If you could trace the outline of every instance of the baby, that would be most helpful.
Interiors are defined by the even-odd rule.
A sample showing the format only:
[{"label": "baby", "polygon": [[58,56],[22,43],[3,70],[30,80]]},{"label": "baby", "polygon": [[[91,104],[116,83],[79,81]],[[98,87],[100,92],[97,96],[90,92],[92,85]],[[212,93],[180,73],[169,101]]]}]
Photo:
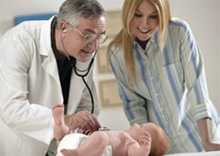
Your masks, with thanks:
[{"label": "baby", "polygon": [[53,114],[55,123],[54,128],[54,138],[61,141],[58,148],[57,156],[87,156],[85,155],[94,156],[149,156],[147,155],[156,156],[161,156],[165,154],[168,149],[169,145],[168,139],[162,129],[156,125],[152,123],[148,123],[141,125],[135,124],[127,130],[121,131],[96,131],[91,134],[87,136],[83,134],[77,133],[67,134],[69,135],[63,136],[69,132],[69,128],[65,124],[63,119],[64,117],[63,110],[64,112],[63,106],[58,105],[53,108]]}]

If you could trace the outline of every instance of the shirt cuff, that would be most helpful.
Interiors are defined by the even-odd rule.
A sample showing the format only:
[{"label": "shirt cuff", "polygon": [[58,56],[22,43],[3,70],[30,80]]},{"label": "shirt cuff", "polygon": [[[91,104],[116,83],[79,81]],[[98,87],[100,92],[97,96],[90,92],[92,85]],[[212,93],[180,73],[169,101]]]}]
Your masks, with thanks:
[{"label": "shirt cuff", "polygon": [[193,114],[195,122],[196,121],[201,120],[199,119],[210,118],[211,120],[212,117],[210,111],[208,109],[208,104],[206,103],[200,103],[202,104],[198,104],[195,106],[193,111],[194,113]]}]

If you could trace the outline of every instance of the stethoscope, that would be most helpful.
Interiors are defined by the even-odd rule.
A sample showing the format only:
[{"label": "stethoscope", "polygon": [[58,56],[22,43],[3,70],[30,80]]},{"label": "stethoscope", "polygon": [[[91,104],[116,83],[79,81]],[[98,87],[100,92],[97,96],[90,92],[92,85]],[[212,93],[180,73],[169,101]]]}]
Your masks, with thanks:
[{"label": "stethoscope", "polygon": [[93,64],[95,57],[95,56],[97,52],[95,52],[95,53],[91,60],[90,61],[90,62],[87,68],[82,70],[78,68],[77,67],[76,62],[77,64],[77,60],[75,58],[71,58],[73,59],[73,69],[76,75],[80,77],[81,77],[82,80],[89,92],[89,93],[91,100],[91,106],[92,104],[91,112],[93,115],[94,111],[94,106],[95,108],[94,103],[94,99],[91,89],[85,79],[85,78],[89,73]]},{"label": "stethoscope", "polygon": [[[77,67],[77,62],[76,58],[72,57],[68,57],[72,60],[72,63],[73,69],[76,75],[82,78],[82,80],[88,90],[91,100],[91,106],[92,104],[91,112],[93,115],[94,111],[94,107],[95,107],[94,103],[94,99],[91,89],[87,83],[85,79],[85,78],[89,73],[93,64],[95,57],[97,52],[95,52],[95,53],[91,59],[89,64],[87,68],[83,70],[82,70],[78,68]],[[55,17],[52,22],[52,29],[55,29],[56,23],[57,22],[56,19],[57,21],[56,17]],[[61,41],[62,43],[63,45],[63,40]]]}]

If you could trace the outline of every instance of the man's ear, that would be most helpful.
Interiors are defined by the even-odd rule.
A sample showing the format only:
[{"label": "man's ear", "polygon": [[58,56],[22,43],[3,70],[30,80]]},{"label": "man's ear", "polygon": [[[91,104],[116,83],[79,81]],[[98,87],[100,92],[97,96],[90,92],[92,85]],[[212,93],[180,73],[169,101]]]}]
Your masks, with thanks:
[{"label": "man's ear", "polygon": [[59,26],[60,30],[64,33],[67,32],[66,23],[65,21],[61,21]]}]

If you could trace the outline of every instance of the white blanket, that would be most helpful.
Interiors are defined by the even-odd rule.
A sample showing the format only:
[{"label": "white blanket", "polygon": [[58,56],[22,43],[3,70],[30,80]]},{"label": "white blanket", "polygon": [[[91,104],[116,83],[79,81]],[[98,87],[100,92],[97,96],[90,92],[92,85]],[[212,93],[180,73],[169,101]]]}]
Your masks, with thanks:
[{"label": "white blanket", "polygon": [[220,156],[220,151],[216,151],[214,152],[205,152],[191,153],[187,153],[175,154],[170,154],[165,156]]}]

